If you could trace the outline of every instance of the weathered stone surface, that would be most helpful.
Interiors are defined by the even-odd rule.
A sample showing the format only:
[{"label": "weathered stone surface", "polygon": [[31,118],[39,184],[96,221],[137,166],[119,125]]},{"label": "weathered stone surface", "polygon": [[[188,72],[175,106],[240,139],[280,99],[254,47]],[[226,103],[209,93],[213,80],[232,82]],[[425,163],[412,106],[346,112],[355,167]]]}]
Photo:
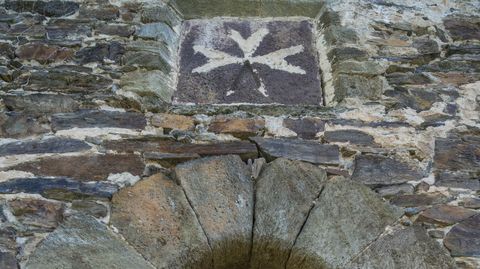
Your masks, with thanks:
[{"label": "weathered stone surface", "polygon": [[369,57],[367,52],[354,47],[337,47],[328,52],[328,57],[333,64],[343,61],[348,60],[365,60]]},{"label": "weathered stone surface", "polygon": [[128,37],[132,36],[135,30],[131,25],[123,24],[112,24],[108,23],[110,24],[103,24],[99,25],[95,28],[95,32],[101,34],[116,36],[124,37]]},{"label": "weathered stone surface", "polygon": [[[126,91],[130,91],[136,93],[141,96],[146,96],[145,98],[152,99],[152,95],[145,94],[150,92],[159,97],[159,101],[162,102],[170,103],[174,92],[173,83],[169,77],[160,71],[155,71],[143,72],[137,71],[135,72],[130,72],[121,77],[120,84],[121,88]],[[148,100],[142,100],[142,104],[144,105],[148,104]]]},{"label": "weathered stone surface", "polygon": [[350,263],[345,268],[359,269],[361,268],[365,269],[402,268],[423,268],[428,269],[445,268],[457,268],[453,259],[449,256],[448,252],[432,239],[428,237],[426,232],[421,226],[414,226],[412,227],[398,227],[391,233],[384,234]]},{"label": "weathered stone surface", "polygon": [[468,218],[476,214],[477,212],[473,210],[467,209],[461,207],[448,205],[436,205],[422,212],[418,217],[416,221],[418,222],[436,224],[442,226],[449,226]]},{"label": "weathered stone surface", "polygon": [[87,47],[83,48],[75,53],[75,57],[78,63],[83,64],[94,62],[104,63],[106,59],[116,62],[120,60],[121,56],[124,54],[125,50],[123,46],[118,42],[113,42],[109,43],[103,43],[97,44],[92,47]]},{"label": "weathered stone surface", "polygon": [[258,157],[257,147],[253,143],[241,141],[231,142],[220,142],[205,144],[186,144],[178,142],[167,141],[123,140],[119,140],[117,141],[108,141],[104,143],[104,147],[107,149],[115,150],[119,152],[144,152],[146,151],[164,153],[187,154],[197,154],[203,157],[205,156],[226,155],[239,155],[243,160],[254,159]]},{"label": "weathered stone surface", "polygon": [[209,240],[213,255],[213,263],[215,268],[247,268],[249,264],[253,225],[254,189],[247,167],[238,156],[226,156],[205,158],[178,165],[175,170],[176,176],[184,190],[189,201],[197,215],[199,221]]},{"label": "weathered stone surface", "polygon": [[307,218],[316,198],[320,195],[321,190],[326,179],[326,172],[323,170],[311,164],[279,158],[267,165],[261,173],[256,183],[255,220],[253,234],[253,243],[251,264],[251,268],[285,268],[290,252],[295,240]]},{"label": "weathered stone surface", "polygon": [[151,124],[156,127],[160,127],[164,129],[164,131],[168,133],[172,130],[193,131],[195,127],[195,123],[193,118],[188,116],[179,115],[171,114],[167,114],[161,113],[163,114],[155,114],[151,120]]},{"label": "weathered stone surface", "polygon": [[[252,21],[242,20],[230,21],[226,20],[210,21],[187,21],[184,25],[186,34],[182,43],[180,52],[180,74],[174,100],[183,103],[212,104],[219,103],[269,103],[321,105],[321,96],[318,64],[313,45],[312,24],[308,21],[268,21],[256,20]],[[210,36],[210,41],[205,48],[204,36]]]},{"label": "weathered stone surface", "polygon": [[416,85],[429,84],[431,81],[427,76],[421,73],[391,73],[386,76],[387,79],[390,84],[397,85]]},{"label": "weathered stone surface", "polygon": [[370,145],[374,144],[374,137],[364,132],[356,130],[335,130],[333,131],[325,131],[324,134],[324,139],[328,142],[346,142],[359,145]]},{"label": "weathered stone surface", "polygon": [[146,125],[146,119],[142,114],[133,112],[103,111],[105,110],[92,110],[90,111],[82,111],[75,113],[65,113],[53,115],[51,119],[52,127],[55,131],[76,128],[84,128],[97,127],[95,128],[109,127],[133,129],[143,129]]},{"label": "weathered stone surface", "polygon": [[395,196],[389,201],[395,205],[405,207],[414,207],[432,205],[445,203],[451,200],[450,198],[438,192],[434,192],[430,193],[425,193],[406,195],[401,195]]},{"label": "weathered stone surface", "polygon": [[98,203],[98,202],[87,200],[73,200],[72,203],[72,209],[79,211],[85,214],[93,216],[97,218],[103,218],[107,216],[109,212],[108,208],[103,204]]},{"label": "weathered stone surface", "polygon": [[50,17],[57,17],[70,15],[76,12],[79,8],[79,4],[74,2],[68,1],[62,1],[58,0],[50,1],[16,1],[7,0],[5,3],[5,8],[13,10],[17,12],[27,12],[38,13]]},{"label": "weathered stone surface", "polygon": [[398,195],[411,194],[413,194],[414,190],[413,186],[409,184],[399,184],[401,185],[396,185],[386,186],[375,189],[376,192],[383,197],[390,197]]},{"label": "weathered stone surface", "polygon": [[12,155],[19,154],[30,154],[53,153],[63,153],[87,150],[91,148],[88,144],[82,141],[74,139],[68,139],[58,138],[53,138],[38,140],[32,140],[12,142],[0,145],[0,156]]},{"label": "weathered stone surface", "polygon": [[339,164],[339,148],[335,145],[329,145],[323,144],[313,141],[307,141],[284,139],[272,139],[257,137],[251,138],[259,147],[262,155],[269,160],[281,157],[289,159],[309,162],[315,164]]},{"label": "weathered stone surface", "polygon": [[177,43],[178,36],[171,27],[166,24],[162,22],[158,22],[156,23],[151,23],[145,24],[136,30],[135,35],[141,38],[147,39],[151,39],[163,41],[172,46]]},{"label": "weathered stone surface", "polygon": [[453,39],[456,40],[480,39],[480,18],[472,16],[457,16],[453,15],[444,19],[444,23],[445,27],[450,34]]},{"label": "weathered stone surface", "polygon": [[425,110],[429,110],[435,102],[441,102],[442,100],[438,94],[434,92],[430,92],[424,89],[406,89],[399,87],[397,87],[393,90],[384,91],[384,95],[394,98],[399,103],[395,107],[402,108],[409,107],[415,109],[418,113]]},{"label": "weathered stone surface", "polygon": [[118,189],[116,185],[101,182],[91,183],[83,183],[66,178],[17,178],[8,181],[0,182],[0,193],[5,194],[26,192],[24,193],[35,193],[40,194],[46,197],[52,197],[53,199],[62,198],[67,198],[66,201],[70,197],[91,197],[110,198]]},{"label": "weathered stone surface", "polygon": [[24,225],[31,226],[33,230],[37,229],[40,231],[45,230],[47,231],[55,229],[62,220],[63,216],[64,207],[61,203],[57,203],[41,200],[28,198],[26,199],[18,199],[12,200],[8,202],[8,206],[9,206],[13,215]]},{"label": "weathered stone surface", "polygon": [[308,139],[314,139],[318,132],[324,131],[325,126],[325,122],[319,119],[306,117],[299,119],[294,119],[288,118],[283,120],[283,126],[293,131],[297,134],[299,138]]},{"label": "weathered stone surface", "polygon": [[148,263],[131,247],[103,225],[92,217],[85,215],[75,215],[68,218],[64,224],[52,233],[44,240],[39,245],[30,257],[25,267],[28,269],[74,268],[80,266],[87,268],[96,268],[100,269],[115,268],[124,268],[153,269],[154,267]]},{"label": "weathered stone surface", "polygon": [[367,187],[341,177],[336,177],[327,182],[319,198],[311,212],[294,245],[286,268],[343,268],[346,263],[373,241],[383,232],[386,226],[391,224],[402,215],[399,211],[386,204],[372,191]]},{"label": "weathered stone surface", "polygon": [[9,169],[30,172],[37,176],[46,177],[44,176],[63,177],[67,177],[81,181],[99,181],[106,180],[110,174],[122,173],[127,172],[135,176],[142,176],[145,166],[140,156],[133,154],[119,155],[121,154],[108,154],[104,155],[69,156],[55,157],[46,157],[41,160],[23,163]]},{"label": "weathered stone surface", "polygon": [[34,60],[42,64],[45,64],[53,62],[62,61],[66,61],[70,60],[73,56],[73,51],[67,48],[63,48],[58,46],[53,46],[40,43],[32,43],[21,46],[16,49],[15,53],[20,59],[25,60]]},{"label": "weathered stone surface", "polygon": [[464,207],[467,208],[476,209],[480,209],[480,199],[478,198],[465,198],[467,199],[463,199],[459,204]]},{"label": "weathered stone surface", "polygon": [[0,267],[6,269],[18,269],[18,267],[19,267],[14,253],[10,252],[8,252],[0,251]]},{"label": "weathered stone surface", "polygon": [[58,19],[54,20],[50,20],[47,25],[46,29],[47,33],[47,38],[50,40],[56,40],[60,41],[73,40],[78,41],[82,40],[86,36],[92,36],[92,26],[90,25],[90,21],[86,20],[59,19]]},{"label": "weathered stone surface", "polygon": [[360,61],[343,61],[338,63],[333,67],[336,72],[343,74],[349,74],[369,76],[380,75],[384,74],[387,69],[377,62],[371,61],[364,62]]},{"label": "weathered stone surface", "polygon": [[22,113],[9,112],[5,113],[0,113],[0,137],[15,138],[21,138],[45,133],[50,132],[49,128],[43,125],[33,117],[30,117]]},{"label": "weathered stone surface", "polygon": [[82,17],[87,18],[91,18],[101,20],[109,21],[117,19],[119,16],[119,11],[118,7],[111,5],[104,5],[100,6],[84,6],[80,8],[79,15]]},{"label": "weathered stone surface", "polygon": [[261,133],[265,126],[265,121],[262,119],[240,119],[236,118],[216,117],[209,125],[208,131],[216,133],[230,134],[238,138],[245,139],[252,136],[255,136]]},{"label": "weathered stone surface", "polygon": [[52,94],[34,93],[36,94],[20,95],[4,95],[2,96],[4,104],[9,110],[16,111],[21,111],[27,113],[31,115],[38,115],[54,113],[69,112],[76,111],[79,107],[79,105],[72,96],[59,94]]},{"label": "weathered stone surface", "polygon": [[171,153],[151,152],[147,152],[143,154],[146,160],[153,161],[157,163],[158,163],[164,167],[173,167],[178,164],[184,162],[199,158],[201,157],[199,154],[195,153]]},{"label": "weathered stone surface", "polygon": [[131,245],[149,261],[158,268],[213,268],[210,246],[204,233],[181,187],[172,180],[161,174],[157,174],[139,182],[132,187],[127,187],[114,196],[112,200],[112,211],[111,222]]},{"label": "weathered stone surface", "polygon": [[159,70],[166,74],[170,73],[171,69],[171,65],[168,60],[164,58],[161,54],[157,53],[142,51],[128,51],[122,56],[121,60],[121,64],[127,66],[132,66],[144,68],[148,70]]},{"label": "weathered stone surface", "polygon": [[444,245],[450,250],[452,256],[456,257],[459,256],[480,256],[480,213],[461,222],[453,227],[447,234],[444,241]]},{"label": "weathered stone surface", "polygon": [[352,75],[338,74],[334,80],[334,86],[336,90],[335,97],[337,101],[340,101],[347,97],[362,97],[374,100],[381,96],[384,87],[382,79],[378,76],[370,77],[366,77],[358,75]]},{"label": "weathered stone surface", "polygon": [[165,5],[166,6],[159,6],[147,7],[143,8],[141,16],[142,23],[146,23],[161,22],[165,23],[171,27],[177,26],[181,23],[181,19],[177,13],[169,6]]},{"label": "weathered stone surface", "polygon": [[388,185],[405,183],[409,181],[417,181],[423,178],[423,174],[418,168],[414,168],[403,162],[391,158],[378,155],[361,155],[356,157],[355,162],[355,168],[352,176],[352,180],[360,182],[369,186],[375,187],[384,185]]}]

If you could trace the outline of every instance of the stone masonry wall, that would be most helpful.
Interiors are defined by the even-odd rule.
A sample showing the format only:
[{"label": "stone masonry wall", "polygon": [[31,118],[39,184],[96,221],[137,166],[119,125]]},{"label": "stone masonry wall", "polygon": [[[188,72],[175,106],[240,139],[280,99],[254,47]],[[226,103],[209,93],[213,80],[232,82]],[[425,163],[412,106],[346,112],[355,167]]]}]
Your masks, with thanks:
[{"label": "stone masonry wall", "polygon": [[[254,213],[283,209],[281,199],[269,196],[270,180],[277,178],[286,186],[291,186],[288,175],[308,183],[296,197],[294,190],[289,197],[302,214],[288,213],[299,233],[282,239],[279,268],[315,268],[320,263],[327,268],[453,268],[479,268],[480,261],[480,3],[474,0],[415,1],[365,0],[310,1],[132,0],[24,1],[0,0],[0,207],[0,268],[52,268],[48,261],[56,251],[69,248],[57,243],[68,237],[91,242],[79,248],[77,256],[65,250],[57,266],[85,264],[99,268],[134,268],[211,268],[232,265],[233,256],[261,269],[263,258],[254,256],[250,249],[269,249],[253,239],[264,230],[247,223]],[[197,104],[173,102],[178,80],[180,43],[184,35],[184,21],[195,19],[216,21],[235,17],[308,21],[313,25],[315,50],[320,70],[322,103],[317,105]],[[316,236],[337,242],[338,250],[311,261],[301,258],[302,253],[334,247],[308,241]],[[253,213],[215,208],[220,212],[214,222],[207,218],[210,206],[215,203],[252,209]],[[165,264],[170,248],[191,251],[193,258],[178,258],[178,264]],[[223,223],[225,217],[238,225],[218,236],[215,223]],[[169,213],[165,206],[172,201],[180,206],[181,216]],[[404,259],[381,259],[396,252],[418,264],[403,263]],[[347,243],[328,234],[338,228],[345,234]],[[187,232],[196,236],[172,235],[185,227],[184,223],[192,223]],[[106,259],[93,255],[98,245],[105,246]],[[351,220],[360,227],[356,233],[341,224]],[[230,196],[235,190],[252,199],[244,201]],[[246,239],[236,233],[249,225],[250,233]],[[231,177],[238,185],[222,185],[221,180]],[[311,222],[331,228],[325,232],[316,230]],[[156,227],[160,214],[168,225]],[[341,210],[350,210],[348,214],[327,215]],[[210,204],[202,204],[200,189]],[[256,183],[255,188],[245,182],[246,178]],[[326,207],[309,205],[321,201]],[[443,267],[431,261],[436,256]],[[414,249],[418,254],[406,253],[406,249]],[[370,219],[376,222],[361,228]],[[234,241],[222,242],[222,236]],[[428,258],[417,260],[415,254]],[[235,244],[246,241],[254,245]],[[269,198],[262,200],[259,193]]]}]

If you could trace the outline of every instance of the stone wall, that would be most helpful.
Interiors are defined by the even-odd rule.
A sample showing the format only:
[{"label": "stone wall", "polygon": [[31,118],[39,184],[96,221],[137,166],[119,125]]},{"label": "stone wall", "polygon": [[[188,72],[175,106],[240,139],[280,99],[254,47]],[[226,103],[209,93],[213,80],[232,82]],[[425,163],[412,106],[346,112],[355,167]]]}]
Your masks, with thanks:
[{"label": "stone wall", "polygon": [[[401,250],[425,243],[430,252],[421,253],[422,257],[439,256],[443,267],[451,266],[446,250],[460,268],[478,268],[480,255],[478,230],[480,177],[480,5],[475,0],[415,1],[364,0],[310,1],[185,0],[155,1],[100,0],[68,1],[0,1],[0,198],[2,209],[0,216],[0,268],[67,268],[67,263],[109,267],[114,264],[150,268],[189,268],[190,259],[166,266],[158,256],[168,257],[168,247],[184,249],[202,258],[193,261],[200,268],[212,268],[210,262],[230,264],[219,257],[218,250],[223,246],[231,252],[226,256],[242,252],[217,238],[218,228],[204,219],[211,208],[200,203],[196,189],[203,189],[211,204],[235,202],[227,190],[223,200],[209,192],[210,188],[219,192],[225,186],[216,174],[252,176],[258,187],[257,177],[276,178],[277,169],[293,176],[308,170],[316,176],[325,171],[331,185],[316,183],[291,199],[307,199],[297,205],[303,213],[297,216],[289,215],[301,229],[330,210],[350,210],[351,214],[331,216],[321,225],[351,231],[351,227],[335,227],[333,219],[343,222],[365,220],[365,216],[382,216],[372,229],[346,235],[353,248],[340,248],[349,260],[341,260],[333,254],[322,256],[310,263],[357,268],[392,268],[396,266],[440,268],[427,258],[416,264],[379,258],[381,250],[395,252],[401,237],[409,238]],[[322,87],[323,101],[319,105],[243,104],[192,104],[172,102],[178,82],[180,42],[184,36],[183,24],[190,19],[217,21],[227,17],[308,20],[313,26]],[[277,247],[287,252],[283,266],[293,268],[310,268],[296,263],[306,251],[332,248],[307,239],[326,232],[311,229],[289,231],[296,234]],[[77,257],[65,249],[64,259],[54,266],[45,258],[66,246],[54,244],[69,236],[87,238],[90,242]],[[248,225],[250,235],[240,234],[240,242],[252,240],[259,231],[246,222],[252,216],[240,211],[233,215],[219,216],[217,220],[234,219],[239,226],[223,231],[227,240]],[[360,209],[351,204],[353,198],[363,197],[363,206],[368,208],[371,194],[403,210],[403,217],[379,204],[374,211]],[[249,210],[258,206],[259,197],[254,198],[250,185],[225,187],[233,192],[241,189],[250,200]],[[182,206],[182,217],[161,208],[172,199]],[[104,243],[109,259],[86,255]],[[158,232],[157,214],[165,216],[171,231]],[[186,238],[171,235],[193,222]],[[351,192],[337,176],[344,176],[355,186]],[[314,201],[325,201],[326,208],[309,206]],[[326,238],[340,247],[343,241],[333,236]],[[262,209],[280,210],[280,202]],[[203,178],[213,178],[206,187],[201,184]],[[376,196],[364,189],[363,184],[376,192]],[[230,155],[239,155],[246,165]],[[145,235],[136,235],[135,228],[143,231]],[[286,159],[300,161],[290,165]],[[169,246],[158,251],[156,245]],[[314,167],[303,168],[305,161]],[[164,193],[151,192],[160,188]]]}]

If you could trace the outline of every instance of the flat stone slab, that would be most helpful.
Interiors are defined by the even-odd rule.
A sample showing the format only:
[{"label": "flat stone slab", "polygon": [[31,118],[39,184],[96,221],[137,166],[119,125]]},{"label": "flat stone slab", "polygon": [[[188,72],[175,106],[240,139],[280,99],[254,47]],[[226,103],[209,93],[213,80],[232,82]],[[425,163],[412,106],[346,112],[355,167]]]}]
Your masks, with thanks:
[{"label": "flat stone slab", "polygon": [[456,268],[454,260],[450,257],[448,252],[439,244],[429,237],[424,229],[418,225],[411,227],[406,227],[398,228],[392,232],[383,235],[349,264],[344,268],[359,269],[409,268],[424,268],[433,269],[440,268],[445,269]]},{"label": "flat stone slab", "polygon": [[314,204],[315,199],[319,196],[327,176],[325,171],[311,164],[307,163],[279,158],[267,165],[261,173],[256,182],[256,193],[255,214],[254,233],[251,264],[251,268],[284,268],[295,240],[307,218],[310,211]]},{"label": "flat stone slab", "polygon": [[175,172],[177,178],[184,189],[185,193],[197,216],[199,221],[207,236],[213,253],[213,260],[214,268],[248,268],[250,257],[253,221],[253,209],[254,205],[253,196],[254,188],[247,165],[237,156],[229,155],[227,156],[211,157],[191,161],[177,166]]},{"label": "flat stone slab", "polygon": [[72,139],[67,139],[54,137],[54,138],[45,139],[41,140],[34,140],[20,141],[8,143],[0,145],[0,156],[23,154],[31,154],[54,153],[63,153],[81,151],[87,150],[91,148],[91,146],[84,142],[80,140]]},{"label": "flat stone slab", "polygon": [[311,141],[287,139],[274,139],[258,137],[254,137],[250,139],[255,142],[260,149],[261,153],[266,159],[270,161],[276,158],[282,157],[284,158],[303,161],[315,164],[325,164],[338,165],[340,161],[339,158],[340,156],[339,147],[335,145],[322,144],[315,141]]},{"label": "flat stone slab", "polygon": [[177,89],[173,101],[181,103],[214,104],[248,103],[263,104],[274,103],[287,104],[320,105],[322,101],[318,62],[315,50],[312,23],[307,20],[270,21],[257,19],[243,20],[212,19],[214,20],[191,20],[184,23],[184,34],[180,51],[180,68]]},{"label": "flat stone slab", "polygon": [[142,159],[139,155],[129,154],[107,154],[103,155],[77,156],[46,157],[39,160],[20,164],[11,168],[11,170],[16,170],[30,172],[38,176],[67,177],[81,181],[99,181],[106,180],[110,174],[127,172],[135,176],[142,176],[145,166]]},{"label": "flat stone slab", "polygon": [[463,220],[468,218],[478,213],[474,210],[468,209],[462,207],[442,204],[444,205],[436,205],[432,207],[427,209],[420,214],[416,220],[418,222],[422,222],[435,224],[441,226],[445,226],[452,225]]},{"label": "flat stone slab", "polygon": [[56,114],[52,116],[52,128],[55,130],[61,130],[75,128],[100,128],[107,127],[133,129],[143,129],[146,125],[146,120],[143,114],[132,112],[104,111],[97,110],[92,111],[83,111],[75,113],[68,113]]},{"label": "flat stone slab", "polygon": [[400,211],[383,202],[373,191],[363,185],[341,177],[335,177],[327,182],[315,206],[312,210],[293,248],[286,267],[288,269],[302,268],[306,269],[315,268],[343,268],[346,263],[384,232],[386,226],[395,222],[401,215]]},{"label": "flat stone slab", "polygon": [[112,212],[111,219],[112,225],[116,227],[126,240],[144,257],[158,268],[203,268],[208,269],[212,268],[212,262],[211,251],[206,237],[181,187],[172,180],[161,174],[157,174],[139,182],[133,186],[123,189],[112,198]]},{"label": "flat stone slab", "polygon": [[480,214],[476,215],[464,220],[458,224],[453,227],[447,234],[444,241],[444,245],[451,251],[451,255],[455,257],[462,256],[471,256],[480,257]]},{"label": "flat stone slab", "polygon": [[92,217],[85,215],[75,215],[67,219],[67,220],[62,226],[49,235],[46,239],[42,241],[30,257],[25,268],[30,269],[71,268],[90,268],[105,269],[112,268],[125,269],[129,268],[148,269],[155,269],[146,260],[124,241]]}]

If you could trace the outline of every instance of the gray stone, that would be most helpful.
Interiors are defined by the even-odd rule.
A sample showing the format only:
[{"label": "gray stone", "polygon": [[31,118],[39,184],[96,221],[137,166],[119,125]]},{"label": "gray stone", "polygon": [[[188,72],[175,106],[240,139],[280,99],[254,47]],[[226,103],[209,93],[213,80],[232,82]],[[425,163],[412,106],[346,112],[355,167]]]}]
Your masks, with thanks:
[{"label": "gray stone", "polygon": [[200,225],[181,187],[172,180],[161,174],[157,174],[139,182],[132,187],[128,187],[122,190],[113,197],[111,222],[132,246],[157,268],[189,268],[208,269],[213,268],[211,250],[207,238]]},{"label": "gray stone", "polygon": [[378,99],[381,95],[383,91],[383,80],[378,76],[368,77],[357,75],[353,75],[339,74],[334,79],[334,83],[336,91],[335,96],[336,100],[340,101],[347,97],[363,97],[369,99]]},{"label": "gray stone", "polygon": [[[277,103],[289,105],[297,104],[308,105],[321,105],[322,100],[317,57],[313,42],[312,24],[308,21],[287,21],[235,20],[203,21],[187,21],[184,25],[185,35],[182,42],[179,54],[180,60],[179,80],[174,100],[183,103],[210,104],[227,103]],[[209,36],[210,44],[206,48],[204,40],[205,36]]]},{"label": "gray stone", "polygon": [[279,158],[272,162],[266,165],[256,182],[255,220],[253,234],[253,243],[251,264],[251,268],[284,268],[288,259],[290,251],[303,225],[307,219],[309,213],[321,191],[323,185],[326,180],[326,172],[323,170],[311,164]]},{"label": "gray stone", "polygon": [[188,161],[195,159],[200,158],[200,155],[196,153],[172,153],[152,152],[148,152],[144,153],[144,155],[145,160],[153,161],[157,163],[158,163],[164,167],[173,167],[180,163]]},{"label": "gray stone", "polygon": [[51,119],[52,127],[55,131],[76,128],[102,128],[109,127],[116,128],[139,129],[144,129],[146,125],[146,120],[143,114],[132,112],[104,111],[106,110],[91,110],[87,111],[82,111],[75,113],[65,113],[53,115]]},{"label": "gray stone", "polygon": [[110,199],[114,193],[118,190],[117,186],[112,184],[100,182],[90,183],[84,183],[66,178],[16,178],[4,182],[0,182],[0,193],[4,194],[29,193],[40,194],[48,198],[63,200],[74,200],[80,198],[97,197]]},{"label": "gray stone", "polygon": [[393,197],[390,201],[392,204],[403,207],[417,207],[430,205],[441,204],[449,202],[452,199],[438,192],[432,192],[430,193],[411,194],[403,195],[398,195]]},{"label": "gray stone", "polygon": [[384,231],[385,227],[396,221],[402,215],[399,211],[385,203],[372,191],[367,187],[341,177],[336,177],[327,182],[319,198],[311,212],[294,245],[286,268],[349,268],[344,266],[350,260],[378,237]]},{"label": "gray stone", "polygon": [[465,220],[454,226],[447,234],[444,241],[444,245],[450,250],[452,256],[456,257],[463,256],[473,256],[477,257],[480,256],[480,214],[478,214]]},{"label": "gray stone", "polygon": [[467,208],[476,209],[480,209],[480,199],[478,198],[464,198],[459,204],[464,207]]},{"label": "gray stone", "polygon": [[[138,94],[139,96],[146,95],[145,93],[151,93],[158,96],[159,102],[171,103],[173,94],[174,93],[173,82],[169,76],[160,71],[155,71],[143,72],[137,71],[135,72],[130,72],[122,76],[120,80],[120,86],[122,90],[129,91]],[[152,95],[148,96],[144,98],[148,98],[152,99]],[[142,100],[142,104],[147,102]]]},{"label": "gray stone", "polygon": [[283,126],[295,132],[299,138],[308,139],[314,139],[318,132],[324,131],[325,126],[325,122],[319,119],[311,118],[307,118],[295,119],[288,118],[283,120]]},{"label": "gray stone", "polygon": [[417,181],[424,177],[419,168],[415,168],[405,163],[395,159],[378,155],[361,155],[356,157],[355,162],[355,168],[352,176],[352,180],[357,181],[372,187],[376,187],[386,185],[401,184],[410,181]]},{"label": "gray stone", "polygon": [[112,24],[108,23],[110,24],[101,24],[97,26],[96,25],[95,32],[98,33],[108,35],[124,37],[128,37],[132,36],[135,31],[134,27],[130,25],[126,24]]},{"label": "gray stone", "polygon": [[413,186],[409,184],[399,184],[401,185],[396,185],[386,186],[375,189],[376,192],[383,197],[387,197],[386,198],[398,195],[411,194],[413,194],[414,190]]},{"label": "gray stone", "polygon": [[47,36],[48,40],[57,40],[63,42],[71,40],[81,41],[85,36],[92,37],[92,26],[90,25],[90,21],[86,20],[64,19],[58,19],[54,20],[50,20],[46,26]]},{"label": "gray stone", "polygon": [[327,27],[326,27],[323,34],[325,39],[328,44],[332,45],[336,45],[353,44],[357,43],[359,39],[355,30],[355,29],[339,26],[341,25],[331,25]]},{"label": "gray stone", "polygon": [[103,204],[94,201],[86,200],[73,200],[71,206],[72,209],[79,211],[85,214],[93,216],[97,218],[104,218],[108,215],[109,211],[107,207]]},{"label": "gray stone", "polygon": [[331,63],[334,64],[338,62],[339,62],[347,60],[365,60],[369,57],[367,52],[354,47],[337,47],[335,48],[334,48],[328,52],[328,57]]},{"label": "gray stone", "polygon": [[166,74],[170,73],[171,67],[168,59],[165,59],[161,54],[143,51],[129,51],[122,57],[121,61],[122,65],[132,66],[144,68],[148,70],[159,70]]},{"label": "gray stone", "polygon": [[415,47],[418,51],[419,53],[424,54],[433,54],[440,53],[439,47],[438,43],[434,40],[425,38],[418,38],[420,39],[415,39],[413,43],[413,47]]},{"label": "gray stone", "polygon": [[108,21],[116,20],[119,16],[119,8],[113,5],[103,5],[99,6],[82,6],[80,9],[79,13],[80,17]]},{"label": "gray stone", "polygon": [[411,227],[398,227],[391,233],[387,233],[381,236],[377,240],[344,268],[361,269],[408,268],[416,268],[435,269],[440,268],[444,269],[449,268],[456,268],[454,260],[450,257],[448,252],[427,235],[426,231],[421,226],[415,226]]},{"label": "gray stone", "polygon": [[238,156],[213,157],[195,160],[179,165],[175,168],[175,173],[207,236],[212,250],[214,268],[247,268],[249,264],[252,238],[254,195],[254,187],[247,167]]},{"label": "gray stone", "polygon": [[454,40],[464,40],[475,39],[480,40],[480,17],[476,16],[451,15],[444,19],[444,24],[446,29]]},{"label": "gray stone", "polygon": [[53,231],[63,219],[64,208],[63,204],[57,202],[53,202],[37,199],[28,198],[24,199],[17,199],[8,201],[8,205],[11,212],[16,218],[19,221],[24,225],[29,227],[29,231],[44,232]]},{"label": "gray stone", "polygon": [[0,251],[0,268],[7,269],[18,269],[19,267],[17,260],[15,256],[15,253],[9,252]]},{"label": "gray stone", "polygon": [[109,43],[99,43],[92,47],[87,47],[83,48],[75,53],[76,60],[81,64],[85,64],[93,62],[98,62],[103,64],[105,59],[107,59],[118,62],[125,51],[124,47],[118,42],[113,42]]},{"label": "gray stone", "polygon": [[430,84],[431,82],[430,78],[427,76],[421,73],[391,73],[386,76],[388,82],[392,85],[417,85]]},{"label": "gray stone", "polygon": [[25,266],[26,269],[76,268],[83,266],[82,268],[92,268],[105,269],[110,268],[127,269],[131,268],[146,269],[153,269],[154,267],[147,262],[131,247],[118,236],[116,235],[92,217],[85,215],[75,215],[68,218],[66,222],[41,242],[32,254]]},{"label": "gray stone", "polygon": [[250,139],[255,142],[260,149],[261,153],[266,159],[270,161],[276,158],[282,157],[284,158],[309,162],[315,164],[327,164],[338,165],[340,161],[339,158],[339,150],[338,146],[334,145],[321,144],[315,141],[307,141],[288,139],[274,139],[255,137]]},{"label": "gray stone", "polygon": [[38,120],[33,117],[30,117],[22,113],[9,112],[5,113],[0,113],[0,137],[15,138],[21,138],[46,133],[51,131],[48,127],[42,125]]},{"label": "gray stone", "polygon": [[355,130],[354,129],[350,130],[344,129],[346,130],[341,130],[325,131],[324,134],[324,138],[328,143],[335,142],[341,142],[345,143],[346,142],[359,145],[370,145],[374,144],[374,139],[371,135],[361,131]]},{"label": "gray stone", "polygon": [[135,176],[142,176],[145,166],[142,159],[139,155],[129,154],[107,154],[103,155],[64,156],[45,157],[39,160],[29,162],[25,162],[9,168],[13,170],[23,171],[32,173],[37,176],[67,177],[81,181],[102,181],[107,179],[110,174],[114,174],[127,172]]},{"label": "gray stone", "polygon": [[370,61],[356,61],[348,60],[344,61],[338,63],[333,66],[333,71],[340,74],[349,74],[369,76],[380,75],[384,74],[387,69],[378,62]]},{"label": "gray stone", "polygon": [[76,111],[79,107],[79,105],[72,96],[59,94],[54,94],[34,93],[36,94],[20,95],[3,95],[2,98],[5,105],[9,110],[16,111],[21,111],[27,113],[31,115],[38,115],[54,113],[69,112]]},{"label": "gray stone", "polygon": [[13,142],[7,143],[0,145],[0,156],[12,155],[21,154],[30,154],[53,153],[63,153],[81,151],[87,150],[91,148],[88,144],[82,141],[73,139],[61,138],[53,137],[55,138],[51,138],[40,140],[30,140]]},{"label": "gray stone", "polygon": [[174,46],[177,42],[178,38],[178,34],[174,32],[174,30],[168,25],[162,22],[156,23],[150,23],[140,26],[135,33],[135,36],[146,39],[151,39],[158,40],[166,42],[170,46]]},{"label": "gray stone", "polygon": [[79,8],[79,4],[74,2],[68,1],[63,1],[57,0],[45,2],[46,1],[16,1],[7,0],[5,3],[5,8],[13,10],[17,12],[27,12],[38,13],[50,17],[56,17],[67,16],[72,14],[76,12]]},{"label": "gray stone", "polygon": [[142,9],[141,19],[142,23],[147,23],[162,22],[168,25],[173,28],[181,23],[181,19],[174,9],[166,5],[162,6],[146,7]]}]

